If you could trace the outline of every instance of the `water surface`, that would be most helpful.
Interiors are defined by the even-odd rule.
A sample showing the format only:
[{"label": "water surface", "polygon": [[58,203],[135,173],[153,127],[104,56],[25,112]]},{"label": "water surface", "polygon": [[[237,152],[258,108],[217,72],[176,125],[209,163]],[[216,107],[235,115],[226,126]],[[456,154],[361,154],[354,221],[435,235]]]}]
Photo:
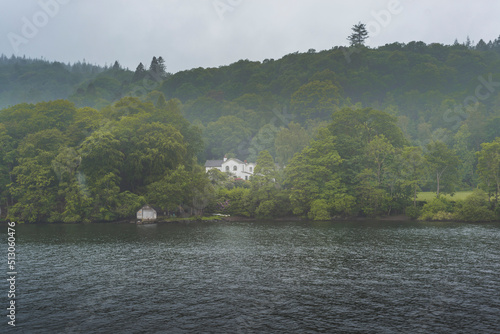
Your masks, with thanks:
[{"label": "water surface", "polygon": [[[18,305],[17,331],[28,333],[353,333],[494,333],[500,330],[500,224],[418,223],[406,222],[262,222],[191,223],[138,226],[131,224],[29,225],[17,225]],[[5,318],[0,330],[7,329]],[[6,241],[6,226],[1,236]]]}]

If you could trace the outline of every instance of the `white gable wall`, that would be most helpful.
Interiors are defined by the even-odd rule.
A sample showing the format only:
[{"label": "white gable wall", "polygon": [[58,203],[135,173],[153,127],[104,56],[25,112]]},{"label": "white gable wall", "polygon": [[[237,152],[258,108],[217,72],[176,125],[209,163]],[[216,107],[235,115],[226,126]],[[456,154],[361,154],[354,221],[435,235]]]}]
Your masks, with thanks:
[{"label": "white gable wall", "polygon": [[253,174],[255,169],[255,164],[250,162],[251,163],[245,163],[233,158],[225,160],[220,167],[204,167],[207,172],[212,169],[217,169],[222,172],[229,173],[235,177],[240,178],[244,180],[249,180]]},{"label": "white gable wall", "polygon": [[[253,175],[253,171],[255,167],[255,164],[249,163],[245,164],[232,159],[230,159],[223,163],[222,168],[223,166],[223,171],[228,171],[233,175],[238,178],[242,179],[247,180]],[[229,166],[229,171],[228,169]]]},{"label": "white gable wall", "polygon": [[231,174],[237,178],[240,178],[244,180],[248,180],[252,176],[254,172],[255,164],[253,163],[244,163],[232,158],[227,160],[222,163],[221,167],[206,167],[206,171],[214,168],[218,169],[223,172],[227,172]]}]

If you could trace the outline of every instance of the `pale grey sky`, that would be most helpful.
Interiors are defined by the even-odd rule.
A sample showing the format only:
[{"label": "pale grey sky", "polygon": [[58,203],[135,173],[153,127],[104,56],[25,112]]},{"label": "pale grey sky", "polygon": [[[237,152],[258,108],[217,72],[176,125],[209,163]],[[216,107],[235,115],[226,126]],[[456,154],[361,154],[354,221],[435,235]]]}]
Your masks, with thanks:
[{"label": "pale grey sky", "polygon": [[373,47],[388,43],[418,41],[452,44],[456,37],[462,43],[468,36],[477,43],[480,39],[493,40],[500,35],[500,0],[364,0],[353,1],[337,0],[22,0],[0,0],[0,53],[68,62],[83,60],[101,65],[110,65],[116,60],[133,71],[140,61],[148,66],[152,56],[163,56],[169,72],[200,67],[215,67],[232,63],[240,59],[261,60],[268,58],[277,59],[294,51],[304,52],[312,48],[318,51],[349,44],[346,38],[351,32],[351,27],[360,21],[368,25],[371,36],[366,44]]}]

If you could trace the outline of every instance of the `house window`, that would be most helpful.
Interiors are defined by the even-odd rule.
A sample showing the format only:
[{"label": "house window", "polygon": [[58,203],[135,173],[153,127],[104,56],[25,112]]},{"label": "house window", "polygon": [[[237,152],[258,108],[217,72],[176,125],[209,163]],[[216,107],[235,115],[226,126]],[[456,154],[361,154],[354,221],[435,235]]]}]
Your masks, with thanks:
[{"label": "house window", "polygon": [[248,180],[248,176],[245,176],[245,180]]},{"label": "house window", "polygon": [[229,166],[226,166],[225,168],[228,173],[230,170]]},{"label": "house window", "polygon": [[253,172],[253,167],[249,167],[249,171],[252,172]]},{"label": "house window", "polygon": [[237,166],[235,166],[237,165],[233,166],[233,171],[237,171]]}]

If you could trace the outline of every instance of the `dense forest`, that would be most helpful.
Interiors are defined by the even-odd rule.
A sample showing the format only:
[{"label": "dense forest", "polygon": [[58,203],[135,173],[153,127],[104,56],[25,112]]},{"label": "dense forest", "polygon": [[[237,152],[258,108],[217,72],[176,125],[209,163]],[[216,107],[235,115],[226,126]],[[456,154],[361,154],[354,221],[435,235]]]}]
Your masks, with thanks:
[{"label": "dense forest", "polygon": [[[426,44],[422,42],[395,43],[372,49],[359,44],[317,52],[293,53],[278,60],[268,59],[261,62],[245,60],[217,68],[200,68],[169,74],[163,57],[153,57],[148,67],[140,63],[134,71],[122,68],[118,61],[111,67],[101,67],[81,62],[73,65],[14,57],[0,56],[0,154],[0,203],[2,217],[28,222],[68,222],[107,221],[131,217],[141,205],[148,203],[165,212],[180,214],[225,213],[251,217],[270,218],[294,215],[320,220],[338,217],[403,214],[422,219],[494,220],[500,217],[498,199],[500,185],[500,39],[487,43]],[[205,172],[203,165],[206,159],[221,159],[223,155],[256,162],[255,176],[248,182],[215,171]],[[439,195],[458,190],[475,190],[465,201],[451,201]],[[436,198],[426,203],[418,202],[416,196],[419,191],[435,191]]]}]

